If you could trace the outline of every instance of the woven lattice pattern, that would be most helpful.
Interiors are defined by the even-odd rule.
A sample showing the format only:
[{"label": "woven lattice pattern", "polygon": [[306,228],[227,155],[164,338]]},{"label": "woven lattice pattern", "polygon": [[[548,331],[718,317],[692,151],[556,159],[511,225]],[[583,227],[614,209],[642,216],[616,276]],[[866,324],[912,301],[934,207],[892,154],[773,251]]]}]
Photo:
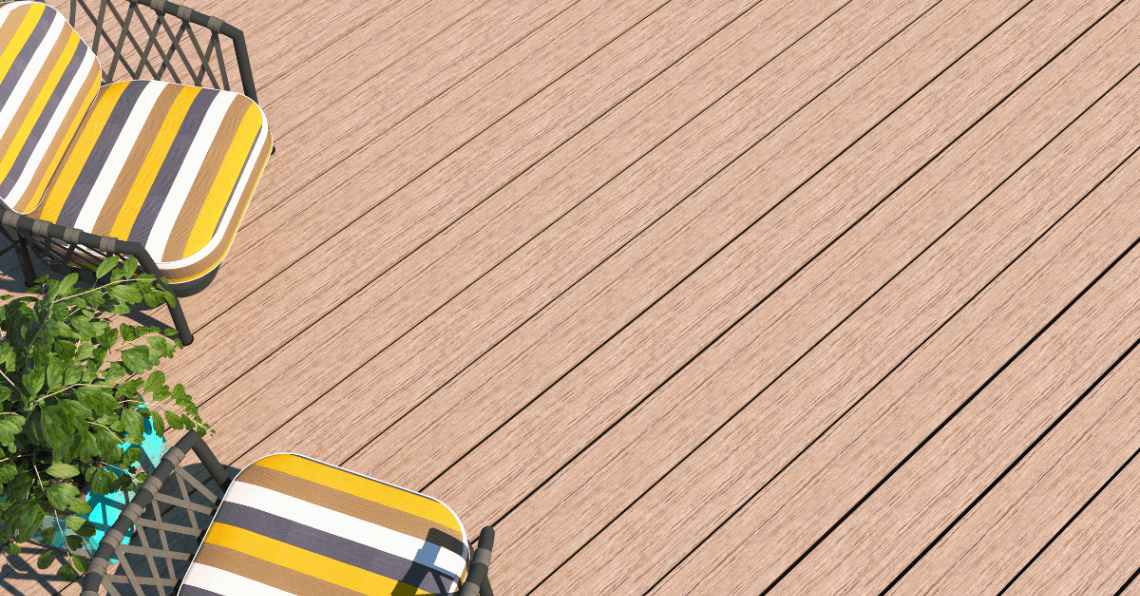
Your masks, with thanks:
[{"label": "woven lattice pattern", "polygon": [[163,489],[146,508],[136,523],[135,533],[130,542],[116,548],[119,564],[108,569],[109,573],[103,577],[102,586],[111,596],[142,595],[164,595],[174,593],[177,582],[184,575],[198,543],[208,526],[220,500],[218,488],[212,480],[206,486],[193,477],[186,469],[179,466],[174,468],[174,473],[163,485]]},{"label": "woven lattice pattern", "polygon": [[196,26],[189,21],[191,10],[183,5],[172,15],[163,11],[167,4],[164,0],[121,1],[115,2],[107,1],[71,0],[69,19],[82,33],[85,26],[94,26],[92,48],[100,58],[103,68],[104,83],[133,79],[150,79],[230,90],[230,84],[220,31],[222,20],[211,17],[206,27]]}]

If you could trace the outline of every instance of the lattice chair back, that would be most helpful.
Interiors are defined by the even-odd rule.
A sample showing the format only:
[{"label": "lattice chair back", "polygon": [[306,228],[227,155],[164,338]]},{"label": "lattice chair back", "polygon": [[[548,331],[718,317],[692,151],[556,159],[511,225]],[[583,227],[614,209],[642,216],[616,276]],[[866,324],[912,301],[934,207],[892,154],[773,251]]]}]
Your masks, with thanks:
[{"label": "lattice chair back", "polygon": [[[231,77],[235,72],[241,83],[241,92],[256,102],[257,97],[242,31],[218,19],[165,0],[70,0],[68,19],[84,39],[92,39],[92,48],[103,65],[103,84],[120,81],[150,79],[218,89],[231,90]],[[55,0],[57,5],[66,0]]]},{"label": "lattice chair back", "polygon": [[57,168],[100,86],[100,65],[94,53],[58,11],[50,7],[34,3],[0,4],[0,37],[14,40],[0,52],[0,197],[7,208],[19,213],[27,213],[36,207],[52,174]]},{"label": "lattice chair back", "polygon": [[[175,592],[188,566],[195,549],[206,531],[231,479],[199,436],[191,431],[170,449],[101,542],[82,581],[83,596],[96,596],[102,592],[112,596],[141,595],[163,596]],[[203,484],[180,464],[189,451],[194,451],[211,476],[211,480]],[[135,526],[134,535],[128,543],[123,544],[123,539],[131,525]]]}]

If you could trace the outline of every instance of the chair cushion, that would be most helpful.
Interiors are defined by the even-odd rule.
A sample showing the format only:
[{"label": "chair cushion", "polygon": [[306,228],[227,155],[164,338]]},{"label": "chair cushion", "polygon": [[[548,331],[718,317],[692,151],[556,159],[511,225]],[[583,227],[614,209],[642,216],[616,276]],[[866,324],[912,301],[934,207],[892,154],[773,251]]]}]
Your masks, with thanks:
[{"label": "chair cushion", "polygon": [[183,283],[199,278],[215,268],[228,251],[269,155],[272,143],[263,112],[251,99],[234,92],[143,80],[104,85],[45,192],[44,198],[29,216],[103,236],[142,243],[170,283]]},{"label": "chair cushion", "polygon": [[48,180],[60,162],[84,115],[96,96],[101,79],[101,67],[95,55],[68,23],[66,18],[53,8],[37,2],[17,2],[0,6],[0,96],[0,196],[5,206],[19,213],[26,213],[36,207]]},{"label": "chair cushion", "polygon": [[179,594],[185,596],[245,596],[253,594],[335,596],[369,594],[447,594],[455,592],[466,573],[469,554],[465,530],[450,508],[435,499],[291,453],[264,457],[241,471],[229,489],[182,583]]}]

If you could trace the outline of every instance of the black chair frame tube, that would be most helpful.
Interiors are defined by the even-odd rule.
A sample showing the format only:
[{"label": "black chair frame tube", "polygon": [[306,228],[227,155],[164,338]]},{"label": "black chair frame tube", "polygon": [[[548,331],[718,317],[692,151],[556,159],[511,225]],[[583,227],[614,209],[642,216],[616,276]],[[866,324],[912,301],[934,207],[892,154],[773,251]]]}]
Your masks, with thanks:
[{"label": "black chair frame tube", "polygon": [[479,540],[479,546],[474,553],[473,558],[466,580],[461,587],[458,596],[493,596],[488,576],[488,572],[494,540],[494,530],[490,525],[482,529]]},{"label": "black chair frame tube", "polygon": [[193,450],[224,493],[231,481],[230,477],[202,438],[195,431],[188,431],[184,437],[166,453],[152,475],[147,478],[132,500],[125,508],[111,528],[104,536],[84,575],[82,585],[82,596],[98,596],[98,591],[110,561],[129,528],[137,523],[139,518],[189,451]]},{"label": "black chair frame tube", "polygon": [[[72,256],[78,244],[104,253],[132,256],[138,260],[143,272],[154,275],[156,279],[173,297],[173,305],[168,305],[172,319],[183,345],[191,345],[193,339],[178,298],[148,252],[141,243],[94,235],[80,230],[34,219],[5,209],[0,220],[0,227],[15,247],[22,267],[26,285],[30,287],[34,285],[35,276],[28,251],[28,240],[37,237],[49,242],[53,239],[62,240],[68,244],[67,253],[63,258],[65,262]],[[69,265],[72,270],[81,270]]]}]

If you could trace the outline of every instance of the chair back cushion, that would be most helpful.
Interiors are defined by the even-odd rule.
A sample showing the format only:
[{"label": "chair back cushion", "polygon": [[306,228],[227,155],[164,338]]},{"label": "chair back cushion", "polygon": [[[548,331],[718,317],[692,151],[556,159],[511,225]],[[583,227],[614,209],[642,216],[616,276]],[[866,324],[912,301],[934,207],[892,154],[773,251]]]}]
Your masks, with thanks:
[{"label": "chair back cushion", "polygon": [[35,208],[81,122],[95,98],[101,82],[101,68],[96,56],[68,23],[66,18],[52,7],[38,2],[16,2],[0,5],[0,131],[0,199],[6,207],[24,214]]},{"label": "chair back cushion", "polygon": [[275,454],[261,459],[242,470],[231,485],[180,587],[180,596],[244,596],[250,594],[283,594],[326,596],[358,596],[362,594],[448,594],[456,592],[466,574],[469,549],[463,527],[450,508],[432,498],[311,459],[291,454]]}]

